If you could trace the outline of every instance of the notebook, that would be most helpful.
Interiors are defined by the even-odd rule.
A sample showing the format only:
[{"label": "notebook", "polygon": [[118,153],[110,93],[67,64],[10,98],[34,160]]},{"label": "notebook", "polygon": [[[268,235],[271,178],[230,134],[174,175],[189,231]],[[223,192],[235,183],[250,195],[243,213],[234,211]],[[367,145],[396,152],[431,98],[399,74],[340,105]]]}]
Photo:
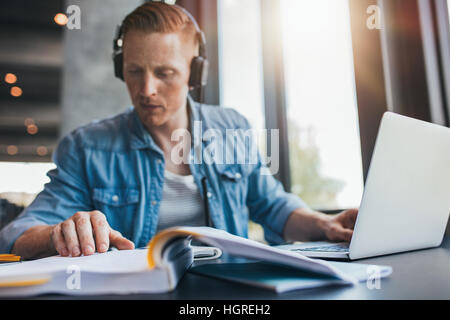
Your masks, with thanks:
[{"label": "notebook", "polygon": [[[201,275],[244,284],[270,290],[278,293],[282,293],[296,290],[338,285],[351,285],[353,284],[334,276],[315,273],[266,262],[242,261],[238,262],[211,264],[204,264],[191,267],[189,272]],[[369,281],[372,283],[390,275],[393,269],[389,266],[372,265],[337,262],[329,262],[329,264],[347,274],[351,275],[359,282]]]}]

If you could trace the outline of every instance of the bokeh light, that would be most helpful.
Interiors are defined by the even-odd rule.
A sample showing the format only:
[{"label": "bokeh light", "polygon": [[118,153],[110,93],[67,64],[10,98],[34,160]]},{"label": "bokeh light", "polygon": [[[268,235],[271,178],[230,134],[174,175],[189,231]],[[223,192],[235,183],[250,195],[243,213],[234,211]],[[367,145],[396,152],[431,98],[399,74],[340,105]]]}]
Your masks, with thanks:
[{"label": "bokeh light", "polygon": [[14,97],[20,97],[23,93],[22,89],[19,87],[15,86],[10,89],[10,94]]},{"label": "bokeh light", "polygon": [[15,74],[11,73],[7,73],[4,78],[5,82],[9,84],[13,84],[17,82],[17,76]]},{"label": "bokeh light", "polygon": [[7,151],[8,155],[11,155],[12,156],[17,154],[18,153],[18,149],[17,146],[13,145],[11,145],[7,147]]},{"label": "bokeh light", "polygon": [[66,15],[62,13],[59,13],[55,15],[54,20],[56,24],[63,26],[67,24],[68,23],[68,19]]},{"label": "bokeh light", "polygon": [[45,156],[48,154],[48,150],[47,147],[43,146],[39,146],[36,150],[37,154],[40,156]]},{"label": "bokeh light", "polygon": [[27,130],[28,134],[33,135],[37,134],[38,132],[38,128],[35,124],[31,124],[27,126]]}]

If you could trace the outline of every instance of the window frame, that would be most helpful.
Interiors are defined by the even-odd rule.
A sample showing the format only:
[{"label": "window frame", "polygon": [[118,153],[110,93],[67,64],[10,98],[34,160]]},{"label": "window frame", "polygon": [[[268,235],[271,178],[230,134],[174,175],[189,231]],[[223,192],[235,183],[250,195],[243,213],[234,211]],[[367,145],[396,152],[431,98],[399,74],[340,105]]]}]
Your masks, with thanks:
[{"label": "window frame", "polygon": [[[271,21],[271,23],[261,23],[262,55],[264,86],[265,121],[267,130],[279,130],[279,168],[278,172],[275,176],[283,185],[286,191],[291,192],[291,175],[288,136],[286,90],[282,39],[281,12],[280,2],[271,0],[261,0],[260,9],[261,21]],[[267,136],[267,154],[271,153],[271,142],[270,135]]]},{"label": "window frame", "polygon": [[[208,72],[208,80],[207,85],[204,91],[204,96],[203,103],[213,105],[220,105],[220,89],[219,66],[219,42],[218,37],[219,31],[218,0],[178,0],[177,5],[181,6],[188,10],[196,20],[201,30],[204,32],[206,40],[206,54],[209,65]],[[198,92],[194,92],[192,95],[195,101],[199,99]]]}]

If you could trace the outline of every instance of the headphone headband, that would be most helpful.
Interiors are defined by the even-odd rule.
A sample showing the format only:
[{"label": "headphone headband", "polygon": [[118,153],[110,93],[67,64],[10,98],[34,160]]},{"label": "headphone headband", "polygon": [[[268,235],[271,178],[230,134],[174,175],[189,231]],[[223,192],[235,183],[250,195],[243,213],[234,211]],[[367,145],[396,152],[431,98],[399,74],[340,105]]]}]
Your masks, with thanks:
[{"label": "headphone headband", "polygon": [[[150,2],[160,2],[168,4],[178,8],[187,16],[194,26],[196,30],[199,41],[200,49],[200,56],[202,56],[206,58],[206,50],[204,49],[206,45],[206,38],[204,33],[200,28],[196,20],[189,11],[188,11],[184,8],[178,5],[174,4],[170,4],[167,2],[154,0]],[[114,50],[119,50],[122,48],[123,44],[123,23],[117,27],[116,36],[114,42]]]},{"label": "headphone headband", "polygon": [[[186,14],[186,15],[193,24],[196,30],[198,41],[199,39],[199,55],[193,59],[191,66],[191,71],[189,83],[189,86],[202,89],[207,84],[208,68],[208,61],[206,55],[206,38],[204,33],[203,33],[194,17],[184,8],[173,3],[176,1],[162,1],[154,0],[150,2],[162,2],[176,7]],[[123,70],[123,36],[124,38],[123,29],[123,21],[122,24],[117,27],[116,34],[113,44],[113,57],[115,73],[116,77],[124,81]]]}]

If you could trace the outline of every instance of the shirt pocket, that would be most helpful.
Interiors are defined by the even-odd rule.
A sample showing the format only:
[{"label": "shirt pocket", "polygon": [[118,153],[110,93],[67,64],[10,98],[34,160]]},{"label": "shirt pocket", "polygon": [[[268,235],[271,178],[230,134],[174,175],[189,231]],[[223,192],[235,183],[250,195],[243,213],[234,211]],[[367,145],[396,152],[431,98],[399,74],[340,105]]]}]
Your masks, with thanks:
[{"label": "shirt pocket", "polygon": [[120,232],[127,238],[131,239],[133,235],[133,229],[135,218],[139,213],[138,205],[140,200],[140,194],[139,189],[135,188],[94,188],[93,193],[93,200],[96,210],[98,210],[105,214],[107,220],[111,228]]},{"label": "shirt pocket", "polygon": [[93,200],[96,204],[100,204],[101,206],[120,207],[131,205],[138,203],[139,199],[139,189],[129,188],[94,188]]}]

